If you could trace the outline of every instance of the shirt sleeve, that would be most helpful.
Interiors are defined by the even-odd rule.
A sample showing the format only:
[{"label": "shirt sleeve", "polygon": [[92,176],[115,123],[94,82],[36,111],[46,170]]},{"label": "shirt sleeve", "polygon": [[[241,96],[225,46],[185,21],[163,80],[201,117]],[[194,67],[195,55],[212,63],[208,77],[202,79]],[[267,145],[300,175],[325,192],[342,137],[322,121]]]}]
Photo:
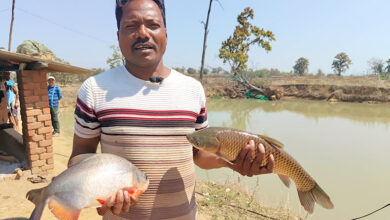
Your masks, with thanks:
[{"label": "shirt sleeve", "polygon": [[99,121],[96,115],[95,108],[95,104],[94,93],[92,83],[92,77],[84,82],[79,90],[76,103],[75,114],[75,120],[74,131],[77,136],[84,138],[92,138],[100,136],[101,130],[101,126]]},{"label": "shirt sleeve", "polygon": [[62,94],[60,89],[61,88],[57,87],[58,96],[58,100],[60,100],[62,98]]},{"label": "shirt sleeve", "polygon": [[195,129],[198,130],[208,127],[207,112],[206,103],[206,99],[203,87],[202,87],[200,83],[199,93],[200,92],[199,110],[199,111],[195,125]]}]

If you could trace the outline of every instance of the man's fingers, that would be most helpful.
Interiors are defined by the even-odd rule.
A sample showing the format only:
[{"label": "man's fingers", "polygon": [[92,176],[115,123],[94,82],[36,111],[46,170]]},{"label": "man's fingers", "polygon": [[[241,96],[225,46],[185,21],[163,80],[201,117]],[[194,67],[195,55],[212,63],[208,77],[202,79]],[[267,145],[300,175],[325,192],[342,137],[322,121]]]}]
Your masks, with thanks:
[{"label": "man's fingers", "polygon": [[124,201],[122,209],[122,212],[126,213],[129,212],[131,204],[131,201],[128,191],[124,191]]},{"label": "man's fingers", "polygon": [[271,154],[270,154],[268,159],[267,170],[270,172],[268,173],[272,173],[275,165],[274,156]]},{"label": "man's fingers", "polygon": [[253,161],[253,156],[255,153],[255,145],[253,140],[250,140],[248,146],[247,144],[248,149],[247,153],[243,159],[243,164],[242,168],[245,174],[246,173],[250,173],[249,171]]},{"label": "man's fingers", "polygon": [[123,202],[124,200],[123,195],[123,191],[121,190],[119,190],[116,195],[116,201],[112,209],[113,214],[118,215],[121,213],[123,206]]},{"label": "man's fingers", "polygon": [[99,215],[104,216],[107,211],[110,210],[113,205],[114,205],[115,201],[115,196],[112,196],[108,198],[105,202],[102,207],[97,208],[97,211]]},{"label": "man's fingers", "polygon": [[261,164],[264,158],[265,152],[264,146],[261,144],[260,143],[257,147],[257,151],[256,158],[251,165],[250,169],[250,173],[252,173],[254,175],[258,174],[260,169],[261,169]]}]

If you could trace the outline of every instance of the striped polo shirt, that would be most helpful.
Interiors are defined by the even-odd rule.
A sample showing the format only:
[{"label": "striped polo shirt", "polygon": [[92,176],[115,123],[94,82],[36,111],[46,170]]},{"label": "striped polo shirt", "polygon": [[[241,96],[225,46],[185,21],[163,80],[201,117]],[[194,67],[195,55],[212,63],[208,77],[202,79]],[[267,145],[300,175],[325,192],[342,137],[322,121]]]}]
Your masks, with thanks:
[{"label": "striped polo shirt", "polygon": [[[149,187],[135,206],[130,208],[130,212],[120,216],[126,219],[194,219],[196,214],[196,208],[194,192],[195,182],[195,172],[192,147],[186,139],[185,134],[207,126],[206,101],[202,85],[196,80],[172,69],[168,77],[164,79],[162,83],[154,83],[137,78],[130,74],[124,66],[119,67],[89,78],[83,84],[79,90],[75,112],[76,121],[74,130],[77,135],[84,138],[100,137],[102,152],[115,154],[126,158],[147,174],[150,181]],[[104,215],[104,219],[122,219],[109,214]]]}]

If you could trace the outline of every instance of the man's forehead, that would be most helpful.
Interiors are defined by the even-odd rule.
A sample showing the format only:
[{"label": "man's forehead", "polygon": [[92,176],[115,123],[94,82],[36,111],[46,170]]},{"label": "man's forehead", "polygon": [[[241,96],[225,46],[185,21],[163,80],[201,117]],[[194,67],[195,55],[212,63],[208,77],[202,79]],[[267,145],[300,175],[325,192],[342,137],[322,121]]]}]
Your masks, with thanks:
[{"label": "man's forehead", "polygon": [[162,17],[160,9],[156,3],[152,0],[135,0],[131,1],[123,7],[123,17],[131,17],[139,13],[142,13],[142,15],[152,16],[155,17],[157,16],[162,18]]}]

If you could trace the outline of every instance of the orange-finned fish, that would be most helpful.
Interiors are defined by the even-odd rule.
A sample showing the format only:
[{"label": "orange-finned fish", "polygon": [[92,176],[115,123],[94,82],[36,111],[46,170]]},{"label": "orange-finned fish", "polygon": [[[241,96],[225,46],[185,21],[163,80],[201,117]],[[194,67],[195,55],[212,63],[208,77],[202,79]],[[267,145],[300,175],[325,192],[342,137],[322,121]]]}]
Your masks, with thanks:
[{"label": "orange-finned fish", "polygon": [[[308,213],[313,213],[314,205],[316,202],[326,209],[331,209],[334,207],[329,197],[295,159],[282,149],[283,148],[283,144],[272,138],[262,135],[258,135],[236,129],[226,128],[210,127],[188,134],[187,138],[192,145],[196,148],[214,154],[231,163],[236,159],[242,149],[250,140],[254,140],[256,146],[260,143],[264,145],[265,151],[265,156],[261,166],[265,166],[268,162],[268,157],[271,153],[275,159],[274,173],[278,174],[281,179],[288,188],[290,184],[290,178],[295,182],[301,204]],[[256,155],[252,155],[253,159]]]},{"label": "orange-finned fish", "polygon": [[60,219],[64,219],[77,220],[80,214],[81,209],[88,207],[100,207],[108,197],[113,196],[119,190],[126,190],[133,199],[137,199],[147,188],[149,184],[146,174],[142,172],[129,161],[121,157],[111,154],[101,153],[103,154],[81,154],[71,159],[70,163],[70,167],[54,178],[48,186],[42,188],[29,191],[26,196],[31,201],[35,204],[35,208],[30,217],[30,220],[39,220],[47,203],[49,208],[56,217]]}]

